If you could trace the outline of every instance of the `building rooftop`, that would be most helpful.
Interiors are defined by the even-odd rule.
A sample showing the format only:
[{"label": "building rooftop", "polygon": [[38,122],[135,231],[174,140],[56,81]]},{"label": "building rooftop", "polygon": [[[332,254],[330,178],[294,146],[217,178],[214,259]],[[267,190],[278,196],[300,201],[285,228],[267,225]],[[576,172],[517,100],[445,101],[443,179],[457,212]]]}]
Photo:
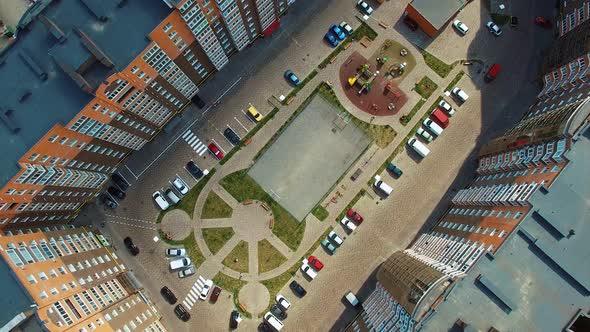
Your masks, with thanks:
[{"label": "building rooftop", "polygon": [[[66,124],[92,99],[91,92],[111,74],[126,67],[150,42],[148,36],[155,26],[165,19],[172,11],[163,1],[119,0],[71,0],[67,1],[43,2],[46,8],[31,6],[20,22],[30,21],[25,29],[17,31],[15,41],[0,54],[0,107],[0,140],[8,144],[3,144],[3,154],[8,160],[0,165],[0,181],[3,185],[18,172],[17,160],[57,123]],[[81,76],[92,89],[86,93],[72,78],[72,74]],[[94,60],[96,54],[104,54],[107,59],[100,62]],[[30,19],[32,15],[37,15],[37,19]]]},{"label": "building rooftop", "polygon": [[435,1],[429,0],[413,0],[410,4],[429,22],[438,30],[465,5],[466,1],[464,0],[439,0]]},{"label": "building rooftop", "polygon": [[590,267],[587,263],[590,259],[590,247],[586,244],[590,236],[590,224],[587,219],[590,214],[590,187],[587,182],[590,165],[590,128],[586,128],[566,156],[571,160],[550,188],[541,188],[530,199],[532,210],[495,254],[485,254],[466,277],[457,283],[444,302],[438,306],[434,315],[424,321],[422,331],[461,331],[459,321],[476,330],[487,331],[492,327],[500,331],[561,331],[574,322],[580,312],[587,313],[590,306]]}]

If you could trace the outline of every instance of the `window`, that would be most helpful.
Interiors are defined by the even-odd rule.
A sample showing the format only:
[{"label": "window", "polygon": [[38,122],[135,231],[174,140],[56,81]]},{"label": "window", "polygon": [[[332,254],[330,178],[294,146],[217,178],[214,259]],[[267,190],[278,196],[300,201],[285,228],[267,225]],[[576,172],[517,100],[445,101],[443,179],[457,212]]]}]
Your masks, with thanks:
[{"label": "window", "polygon": [[48,279],[47,275],[43,272],[39,272],[38,275],[41,280],[48,280]]},{"label": "window", "polygon": [[51,294],[54,295],[58,294],[59,293],[57,289],[55,288],[51,288],[53,289],[50,289]]},{"label": "window", "polygon": [[28,275],[27,278],[27,282],[28,280],[30,284],[36,284],[37,282],[37,281],[33,275]]}]

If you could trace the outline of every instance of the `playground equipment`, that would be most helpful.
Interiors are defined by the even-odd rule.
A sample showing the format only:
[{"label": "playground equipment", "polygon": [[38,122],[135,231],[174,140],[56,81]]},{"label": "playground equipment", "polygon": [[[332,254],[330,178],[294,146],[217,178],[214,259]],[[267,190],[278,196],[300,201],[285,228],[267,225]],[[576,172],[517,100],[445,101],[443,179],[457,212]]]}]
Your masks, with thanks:
[{"label": "playground equipment", "polygon": [[358,92],[359,95],[366,90],[367,92],[370,91],[371,86],[373,82],[377,75],[377,73],[373,73],[370,69],[369,64],[362,64],[357,70],[355,76],[348,78],[348,84],[352,87],[356,84],[360,85],[360,88]]}]

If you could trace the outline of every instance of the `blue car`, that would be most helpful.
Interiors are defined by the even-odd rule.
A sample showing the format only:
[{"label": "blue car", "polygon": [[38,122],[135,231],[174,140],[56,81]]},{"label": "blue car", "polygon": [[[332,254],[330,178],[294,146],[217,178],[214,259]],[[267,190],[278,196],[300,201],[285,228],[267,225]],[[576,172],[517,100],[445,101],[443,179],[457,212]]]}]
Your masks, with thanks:
[{"label": "blue car", "polygon": [[330,26],[330,30],[340,41],[344,40],[346,36],[344,32],[341,30],[342,29],[334,24]]},{"label": "blue car", "polygon": [[299,79],[291,70],[287,70],[284,74],[285,79],[287,79],[287,81],[295,86],[297,86],[300,84],[300,80]]},{"label": "blue car", "polygon": [[330,32],[326,33],[326,34],[324,38],[334,47],[336,47],[338,44],[339,43],[336,37]]}]

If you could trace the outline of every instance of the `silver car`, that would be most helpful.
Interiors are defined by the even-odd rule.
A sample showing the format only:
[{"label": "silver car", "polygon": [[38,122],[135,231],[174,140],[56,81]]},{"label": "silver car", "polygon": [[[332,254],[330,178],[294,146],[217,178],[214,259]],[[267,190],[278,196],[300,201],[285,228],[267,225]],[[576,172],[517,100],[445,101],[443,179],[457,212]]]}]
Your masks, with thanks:
[{"label": "silver car", "polygon": [[186,249],[182,248],[170,248],[166,250],[166,255],[169,256],[186,256]]},{"label": "silver car", "polygon": [[490,22],[487,22],[486,26],[490,32],[496,36],[500,36],[502,33],[502,31],[500,27],[495,23],[492,21],[488,21]]},{"label": "silver car", "polygon": [[196,273],[196,269],[194,265],[192,265],[185,269],[178,272],[178,276],[181,278],[184,278],[188,276],[192,275]]},{"label": "silver car", "polygon": [[416,134],[428,143],[430,142],[434,139],[433,136],[421,127],[419,129],[418,127]]}]

